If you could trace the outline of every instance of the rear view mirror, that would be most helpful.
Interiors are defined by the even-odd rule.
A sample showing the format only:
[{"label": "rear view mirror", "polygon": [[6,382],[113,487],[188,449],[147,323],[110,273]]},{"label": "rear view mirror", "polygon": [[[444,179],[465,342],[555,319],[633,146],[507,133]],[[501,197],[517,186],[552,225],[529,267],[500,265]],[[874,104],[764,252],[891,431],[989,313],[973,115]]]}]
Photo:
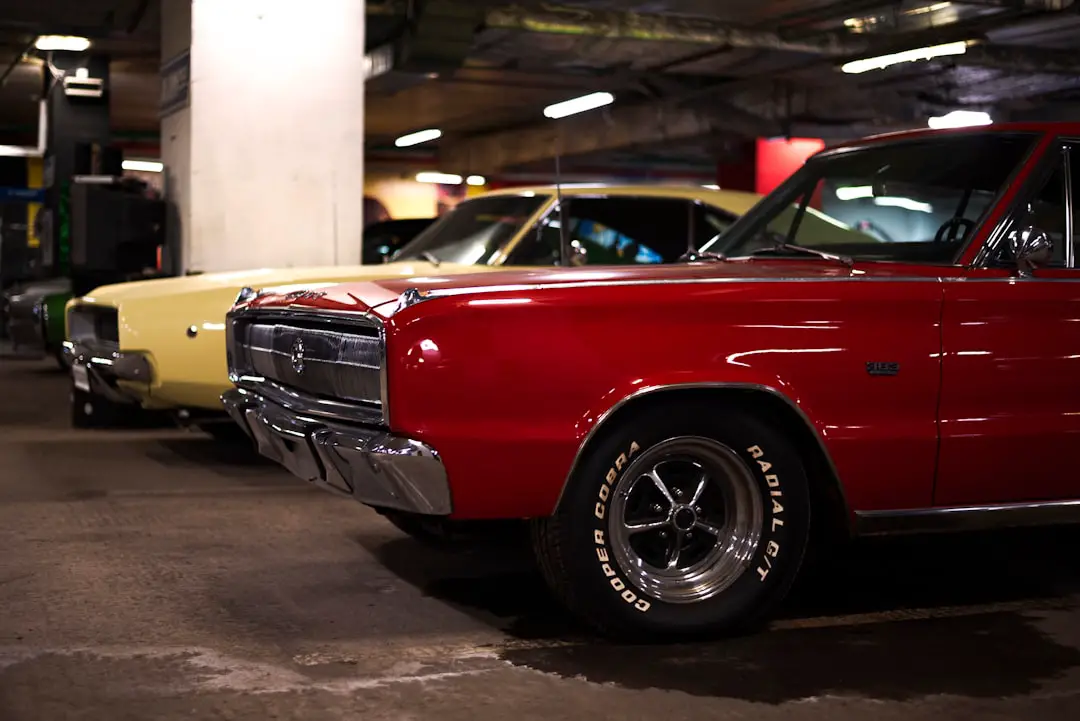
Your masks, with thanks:
[{"label": "rear view mirror", "polygon": [[569,254],[568,265],[574,267],[578,267],[586,265],[588,261],[588,251],[580,241],[575,239],[569,243]]},{"label": "rear view mirror", "polygon": [[1053,255],[1053,242],[1047,233],[1033,226],[1028,226],[1010,233],[1008,239],[1011,252],[1021,277],[1031,277],[1036,267],[1043,266],[1051,262]]}]

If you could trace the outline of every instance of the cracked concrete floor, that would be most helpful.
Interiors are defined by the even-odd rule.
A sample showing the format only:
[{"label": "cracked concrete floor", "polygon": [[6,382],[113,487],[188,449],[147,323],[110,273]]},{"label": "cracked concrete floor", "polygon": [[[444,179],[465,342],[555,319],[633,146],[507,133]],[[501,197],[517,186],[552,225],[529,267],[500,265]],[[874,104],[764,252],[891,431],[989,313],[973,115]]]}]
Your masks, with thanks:
[{"label": "cracked concrete floor", "polygon": [[720,642],[671,646],[616,647],[590,637],[555,608],[526,556],[515,549],[447,553],[420,546],[362,506],[307,488],[239,446],[223,446],[197,434],[173,430],[77,431],[67,427],[67,379],[42,362],[0,359],[0,720],[11,721],[170,719],[395,719],[736,719],[772,720],[1080,719],[1080,568],[1075,555],[1080,531],[1060,530],[859,544],[814,570],[799,587],[779,620],[762,634]]}]

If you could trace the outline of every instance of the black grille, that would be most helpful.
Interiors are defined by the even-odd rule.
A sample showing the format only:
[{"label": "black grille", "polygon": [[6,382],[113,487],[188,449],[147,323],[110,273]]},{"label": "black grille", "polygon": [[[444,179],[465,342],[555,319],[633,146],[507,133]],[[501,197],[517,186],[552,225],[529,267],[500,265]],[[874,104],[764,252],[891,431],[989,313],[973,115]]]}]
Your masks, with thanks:
[{"label": "black grille", "polygon": [[118,313],[115,308],[91,305],[78,305],[69,310],[68,321],[69,340],[80,342],[94,342],[119,345]]},{"label": "black grille", "polygon": [[382,407],[382,383],[383,343],[378,325],[354,325],[330,328],[320,324],[305,325],[287,320],[245,318],[232,321],[230,348],[230,372],[235,376],[246,376],[264,379],[293,390],[323,399],[359,403],[369,406]]}]

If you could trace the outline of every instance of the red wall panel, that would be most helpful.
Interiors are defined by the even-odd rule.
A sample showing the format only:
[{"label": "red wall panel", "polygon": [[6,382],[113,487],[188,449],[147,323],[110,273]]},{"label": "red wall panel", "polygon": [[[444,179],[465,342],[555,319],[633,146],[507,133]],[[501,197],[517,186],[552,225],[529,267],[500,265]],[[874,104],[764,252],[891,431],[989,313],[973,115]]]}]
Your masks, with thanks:
[{"label": "red wall panel", "polygon": [[773,190],[803,164],[808,157],[824,148],[824,141],[820,139],[805,138],[779,139],[769,139],[759,138],[757,142],[756,173],[756,193],[765,194]]}]

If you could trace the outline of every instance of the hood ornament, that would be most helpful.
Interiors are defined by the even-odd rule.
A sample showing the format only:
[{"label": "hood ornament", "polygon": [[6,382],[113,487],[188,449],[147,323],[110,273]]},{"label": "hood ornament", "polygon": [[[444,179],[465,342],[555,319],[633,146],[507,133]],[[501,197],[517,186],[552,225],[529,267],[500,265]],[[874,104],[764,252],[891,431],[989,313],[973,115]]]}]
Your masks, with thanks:
[{"label": "hood ornament", "polygon": [[292,368],[297,375],[302,375],[305,370],[305,347],[302,338],[298,338],[293,342],[290,354],[290,359]]},{"label": "hood ornament", "polygon": [[258,298],[261,294],[261,290],[258,290],[249,286],[246,286],[240,290],[233,304],[234,306],[246,303]]}]

